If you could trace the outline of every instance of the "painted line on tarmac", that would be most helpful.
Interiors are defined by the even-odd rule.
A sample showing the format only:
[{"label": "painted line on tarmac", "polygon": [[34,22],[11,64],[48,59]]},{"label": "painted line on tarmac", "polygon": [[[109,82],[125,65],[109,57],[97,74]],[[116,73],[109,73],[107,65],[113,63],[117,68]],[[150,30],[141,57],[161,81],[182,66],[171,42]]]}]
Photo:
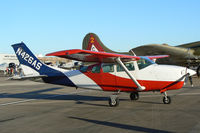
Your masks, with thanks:
[{"label": "painted line on tarmac", "polygon": [[36,99],[32,99],[22,100],[12,102],[4,103],[0,104],[0,106],[5,106],[10,105],[23,103],[32,101],[39,100],[47,98],[52,98],[61,96],[65,96],[75,94],[86,92],[90,91],[92,90],[81,90],[83,91],[80,91],[76,92],[78,91],[68,93],[66,94],[61,94],[50,96],[40,98]]}]

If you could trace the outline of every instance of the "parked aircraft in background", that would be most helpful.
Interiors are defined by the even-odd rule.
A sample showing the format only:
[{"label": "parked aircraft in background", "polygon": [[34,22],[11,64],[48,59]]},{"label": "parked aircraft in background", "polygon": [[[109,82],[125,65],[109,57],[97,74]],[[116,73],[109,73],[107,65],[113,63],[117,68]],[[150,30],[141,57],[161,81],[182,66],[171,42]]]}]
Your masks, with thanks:
[{"label": "parked aircraft in background", "polygon": [[175,46],[170,46],[166,44],[161,44],[163,45],[157,44],[143,45],[132,49],[128,52],[119,52],[113,51],[108,48],[104,45],[96,34],[92,33],[88,33],[83,40],[82,49],[88,50],[105,52],[114,53],[126,54],[131,55],[133,54],[133,51],[137,56],[141,56],[160,55],[168,55],[171,57],[169,58],[165,58],[156,60],[156,63],[161,64],[166,64],[183,66],[188,67],[196,67],[197,74],[199,77],[200,73],[200,41],[198,42],[191,43]]},{"label": "parked aircraft in background", "polygon": [[0,64],[0,71],[6,71],[9,65],[7,63],[4,63]]},{"label": "parked aircraft in background", "polygon": [[67,63],[63,62],[65,63],[60,63],[58,66],[59,68],[71,70],[79,69],[82,64],[81,62],[71,60],[73,61]]},{"label": "parked aircraft in background", "polygon": [[194,75],[196,72],[190,69],[184,67],[169,65],[159,65],[152,61],[152,59],[162,58],[167,57],[166,55],[154,56],[136,56],[121,54],[101,52],[92,51],[86,50],[82,50],[78,49],[61,51],[48,54],[46,56],[56,56],[69,59],[86,62],[96,62],[96,64],[88,66],[84,66],[79,70],[60,70],[44,64],[39,60],[35,56],[26,46],[24,43],[20,43],[12,45],[19,61],[24,72],[31,70],[33,74],[26,75],[21,77],[21,79],[30,78],[30,77],[41,78],[47,83],[71,86],[78,88],[93,89],[105,91],[112,91],[116,93],[110,96],[109,102],[109,106],[116,106],[119,104],[119,100],[117,96],[120,92],[130,92],[130,100],[138,100],[139,96],[138,92],[155,91],[159,91],[164,94],[163,101],[166,105],[172,102],[166,92],[169,90],[174,90],[182,88],[186,75]]}]

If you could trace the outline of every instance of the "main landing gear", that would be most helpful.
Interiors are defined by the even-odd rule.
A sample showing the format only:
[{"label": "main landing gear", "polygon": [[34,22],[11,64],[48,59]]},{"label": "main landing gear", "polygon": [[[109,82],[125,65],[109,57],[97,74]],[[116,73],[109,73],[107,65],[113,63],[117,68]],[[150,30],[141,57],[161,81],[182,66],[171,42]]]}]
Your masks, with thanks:
[{"label": "main landing gear", "polygon": [[163,92],[164,96],[163,99],[163,103],[166,104],[170,104],[171,103],[171,99],[169,96],[168,97],[166,92]]},{"label": "main landing gear", "polygon": [[119,105],[119,97],[118,99],[117,94],[113,94],[115,95],[111,95],[109,101],[109,106],[111,107],[115,107]]},{"label": "main landing gear", "polygon": [[139,98],[139,93],[137,92],[134,92],[130,93],[130,99],[133,100],[138,100]]},{"label": "main landing gear", "polygon": [[[119,97],[118,99],[119,90],[118,92],[110,96],[109,101],[108,100],[109,103],[110,108],[111,107],[115,107],[119,105]],[[139,93],[137,92],[134,92],[130,93],[130,99],[133,100],[138,100],[139,98]]]},{"label": "main landing gear", "polygon": [[[119,92],[116,93],[110,96],[109,102],[109,106],[111,107],[115,107],[119,105],[119,100],[118,96]],[[170,104],[171,103],[171,99],[170,96],[167,96],[167,92],[165,90],[164,92],[160,92],[164,94],[163,101],[164,104]],[[138,100],[139,98],[139,93],[137,92],[131,92],[130,95],[130,99],[133,100]]]},{"label": "main landing gear", "polygon": [[109,106],[111,107],[115,107],[119,105],[119,101],[118,94],[120,93],[120,89],[119,91],[110,96],[110,98],[108,102],[109,102]]}]

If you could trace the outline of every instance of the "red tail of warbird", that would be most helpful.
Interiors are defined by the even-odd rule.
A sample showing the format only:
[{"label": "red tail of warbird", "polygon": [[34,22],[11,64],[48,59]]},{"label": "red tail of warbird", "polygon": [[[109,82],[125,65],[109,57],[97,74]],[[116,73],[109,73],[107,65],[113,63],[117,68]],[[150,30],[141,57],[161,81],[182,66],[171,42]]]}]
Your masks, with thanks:
[{"label": "red tail of warbird", "polygon": [[126,52],[117,52],[112,50],[105,46],[96,34],[92,33],[88,33],[84,38],[82,44],[82,49],[85,50],[97,51],[102,52],[114,53],[127,54],[131,54],[132,56],[132,53]]},{"label": "red tail of warbird", "polygon": [[[111,53],[83,50],[78,49],[61,51],[48,54],[46,56],[54,56],[86,62],[97,62],[97,64],[88,66],[83,66],[80,70],[64,71],[56,70],[47,66],[39,61],[33,54],[23,43],[18,44],[12,45],[21,64],[27,69],[31,69],[39,75],[36,76],[41,78],[48,83],[65,85],[69,86],[73,86],[77,88],[82,88],[119,92],[130,92],[130,96],[131,100],[138,100],[139,96],[138,92],[153,91],[159,91],[164,94],[163,102],[168,105],[171,101],[166,92],[168,90],[172,90],[179,89],[183,86],[185,77],[188,73],[191,76],[195,74],[195,71],[181,67],[177,66],[163,65],[158,65],[150,59],[161,58],[166,57],[166,55],[160,56],[153,56],[149,57],[141,56],[134,56],[122,54]],[[111,96],[109,100],[109,106],[116,106],[119,104],[119,100],[116,94]]]},{"label": "red tail of warbird", "polygon": [[104,45],[96,34],[92,33],[88,33],[84,38],[82,44],[82,49],[85,50],[97,51],[102,52],[117,53],[119,53],[114,51],[113,51],[108,48]]}]

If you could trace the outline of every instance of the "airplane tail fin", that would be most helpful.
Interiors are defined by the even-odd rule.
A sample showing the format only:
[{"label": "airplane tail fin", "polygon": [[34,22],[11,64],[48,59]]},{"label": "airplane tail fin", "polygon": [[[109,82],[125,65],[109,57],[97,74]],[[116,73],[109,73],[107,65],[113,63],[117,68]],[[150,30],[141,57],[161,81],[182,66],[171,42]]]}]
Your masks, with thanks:
[{"label": "airplane tail fin", "polygon": [[71,86],[75,86],[73,82],[69,79],[69,77],[65,75],[65,72],[68,70],[61,70],[57,68],[54,68],[50,66],[48,66],[41,62],[29,49],[22,41],[21,43],[15,44],[12,45],[13,48],[19,61],[23,71],[27,74],[26,75],[22,77],[20,77],[20,79],[35,78],[42,78],[44,82],[53,84],[66,85]]},{"label": "airplane tail fin", "polygon": [[42,75],[51,76],[53,74],[58,73],[58,71],[42,63],[30,50],[22,41],[21,43],[13,44],[12,46],[18,59],[23,70],[25,75]]},{"label": "airplane tail fin", "polygon": [[111,50],[104,45],[96,34],[92,33],[89,33],[84,37],[82,45],[82,49],[87,50],[95,51],[106,52],[114,53],[115,52]]}]

